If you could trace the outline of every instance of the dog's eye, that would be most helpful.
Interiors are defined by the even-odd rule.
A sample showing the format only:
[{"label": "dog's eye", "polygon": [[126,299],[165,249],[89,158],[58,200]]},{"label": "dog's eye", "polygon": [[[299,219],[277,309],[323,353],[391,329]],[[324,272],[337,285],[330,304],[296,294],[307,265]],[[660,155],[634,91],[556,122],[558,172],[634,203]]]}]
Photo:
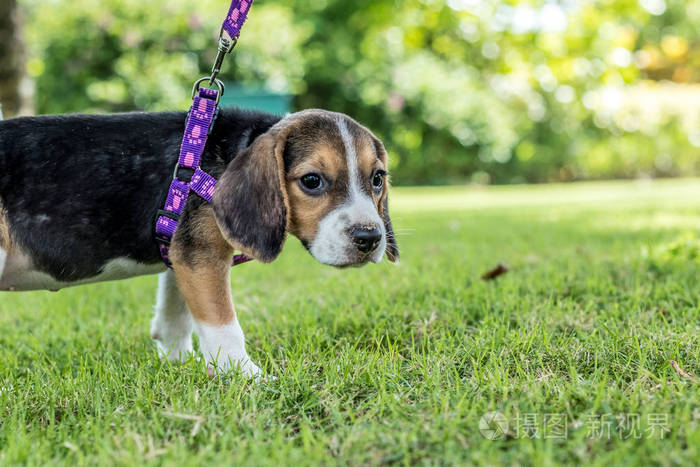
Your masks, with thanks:
[{"label": "dog's eye", "polygon": [[323,184],[323,180],[320,175],[314,173],[310,173],[302,176],[300,180],[301,185],[306,191],[313,192],[318,192],[322,188]]},{"label": "dog's eye", "polygon": [[383,187],[384,179],[386,173],[380,170],[375,172],[372,178],[372,183],[373,187],[377,190],[379,190]]}]

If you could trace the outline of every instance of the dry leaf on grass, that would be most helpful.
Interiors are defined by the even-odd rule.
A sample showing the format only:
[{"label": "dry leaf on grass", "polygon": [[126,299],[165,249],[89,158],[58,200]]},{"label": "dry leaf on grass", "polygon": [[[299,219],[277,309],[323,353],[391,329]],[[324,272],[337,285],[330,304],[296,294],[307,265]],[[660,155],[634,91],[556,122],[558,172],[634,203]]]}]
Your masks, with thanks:
[{"label": "dry leaf on grass", "polygon": [[676,361],[672,360],[669,361],[669,362],[675,371],[681,376],[689,380],[694,383],[697,383],[697,381],[694,377],[683,370]]},{"label": "dry leaf on grass", "polygon": [[486,281],[487,280],[492,280],[504,274],[510,270],[504,265],[499,263],[496,267],[482,274],[481,279]]}]

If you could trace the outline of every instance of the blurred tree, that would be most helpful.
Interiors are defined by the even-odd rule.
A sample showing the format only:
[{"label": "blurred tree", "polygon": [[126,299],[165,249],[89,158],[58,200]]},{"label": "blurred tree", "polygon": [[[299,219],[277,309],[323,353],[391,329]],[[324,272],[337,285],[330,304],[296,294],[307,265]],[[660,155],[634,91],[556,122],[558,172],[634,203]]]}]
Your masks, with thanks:
[{"label": "blurred tree", "polygon": [[[597,178],[700,174],[700,115],[689,96],[699,89],[688,84],[700,81],[700,46],[696,32],[700,26],[700,3],[677,0],[524,1],[466,0],[265,0],[257,0],[240,43],[221,77],[230,82],[263,84],[270,90],[294,94],[296,108],[319,107],[348,113],[373,129],[384,141],[390,153],[394,179],[398,183],[537,182]],[[229,2],[217,0],[53,0],[22,0],[32,19],[26,30],[32,57],[26,67],[38,86],[37,106],[40,112],[184,109],[188,106],[190,82],[211,67],[219,22]]]},{"label": "blurred tree", "polygon": [[20,114],[29,114],[32,110],[32,104],[26,84],[25,77],[23,53],[24,49],[20,26],[18,5],[16,0],[1,0],[0,5],[0,101],[4,117],[10,117]]}]

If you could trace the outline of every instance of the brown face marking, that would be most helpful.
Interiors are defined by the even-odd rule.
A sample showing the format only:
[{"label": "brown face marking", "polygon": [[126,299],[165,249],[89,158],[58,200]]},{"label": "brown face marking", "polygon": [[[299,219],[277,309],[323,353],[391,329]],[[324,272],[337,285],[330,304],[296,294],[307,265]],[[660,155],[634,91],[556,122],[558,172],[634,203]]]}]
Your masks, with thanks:
[{"label": "brown face marking", "polygon": [[[341,135],[330,114],[313,114],[307,120],[288,136],[285,152],[286,186],[290,202],[290,231],[307,247],[317,233],[319,222],[330,212],[345,201],[348,195],[348,174]],[[327,191],[319,195],[311,195],[305,192],[300,185],[300,180],[305,174],[319,174],[327,186]]]},{"label": "brown face marking", "polygon": [[[342,155],[325,142],[321,142],[314,148],[310,154],[288,172],[286,179],[286,185],[291,207],[291,220],[290,229],[305,245],[315,237],[319,221],[333,209],[342,203],[345,197],[344,188],[346,184],[347,172]],[[304,174],[315,173],[321,175],[324,179],[324,183],[331,183],[330,191],[319,196],[313,196],[304,192],[298,182]]]},{"label": "brown face marking", "polygon": [[372,199],[380,215],[386,224],[387,218],[384,207],[388,191],[388,181],[385,176],[384,183],[381,190],[376,190],[372,184],[372,179],[375,171],[380,170],[387,172],[387,159],[386,152],[381,142],[373,134],[369,129],[347,117],[343,117],[343,123],[347,131],[348,141],[345,143],[353,146],[351,151],[355,154],[355,163],[357,167],[358,180],[355,182],[359,184],[360,190]]},{"label": "brown face marking", "polygon": [[[357,161],[357,169],[361,189],[367,193],[371,193],[371,197],[384,224],[386,237],[386,245],[385,252],[388,259],[392,262],[397,262],[399,257],[398,249],[388,209],[388,196],[389,182],[387,166],[387,153],[381,141],[372,134],[370,130],[348,118],[343,121],[348,134],[348,144],[353,143]],[[381,190],[373,189],[372,178],[376,170],[383,170],[386,174]]]},{"label": "brown face marking", "polygon": [[[391,223],[388,216],[387,203],[388,193],[390,185],[390,180],[388,172],[386,151],[380,140],[373,136],[372,143],[372,148],[375,155],[379,162],[375,164],[377,170],[383,170],[386,172],[382,189],[379,193],[375,195],[376,197],[379,213],[385,223]],[[387,226],[387,235],[390,230]],[[390,234],[393,235],[393,230]]]},{"label": "brown face marking", "polygon": [[[378,169],[385,170],[386,155],[381,145],[367,128],[344,116],[328,113],[311,117],[293,133],[288,136],[287,147],[285,152],[286,184],[291,210],[290,230],[307,246],[317,233],[319,222],[334,209],[342,204],[348,199],[350,186],[348,163],[353,163],[357,165],[359,179],[353,182],[359,184],[360,189],[372,198],[378,210],[382,210],[382,200],[387,188],[378,191],[373,189],[371,185],[372,174]],[[319,196],[306,194],[299,185],[299,181],[302,176],[310,173],[320,174],[325,182],[330,184],[328,191]],[[348,153],[336,120],[342,118],[351,136],[352,151]],[[354,157],[355,161],[348,161],[349,157]]]},{"label": "brown face marking", "polygon": [[[225,239],[229,245],[265,262],[272,261],[280,252],[286,233],[293,233],[308,249],[316,237],[321,221],[351,198],[353,192],[359,190],[371,198],[385,225],[389,225],[385,206],[387,187],[375,191],[370,183],[376,169],[386,170],[386,155],[381,144],[368,129],[342,114],[320,110],[307,110],[288,116],[256,139],[246,152],[231,162],[218,183],[213,202],[216,222]],[[300,181],[305,174],[318,174],[326,185],[326,189],[316,194],[302,188]],[[273,171],[280,176],[280,186],[276,187]],[[350,173],[355,173],[355,179],[350,180]]]},{"label": "brown face marking", "polygon": [[355,144],[355,152],[357,156],[357,163],[363,189],[371,195],[379,211],[381,212],[383,198],[386,196],[387,188],[386,180],[381,190],[374,189],[372,185],[372,178],[375,171],[380,170],[387,171],[386,164],[386,153],[378,140],[372,134],[369,130],[358,124],[353,122],[351,133]]}]

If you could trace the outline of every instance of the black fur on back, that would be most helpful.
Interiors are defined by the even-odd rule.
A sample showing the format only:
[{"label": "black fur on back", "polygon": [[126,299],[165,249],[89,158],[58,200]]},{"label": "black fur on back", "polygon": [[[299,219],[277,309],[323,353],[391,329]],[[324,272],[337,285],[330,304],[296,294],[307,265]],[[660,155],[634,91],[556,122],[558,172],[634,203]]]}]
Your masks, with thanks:
[{"label": "black fur on back", "polygon": [[[11,236],[23,250],[31,254],[36,267],[59,280],[68,282],[96,276],[109,259],[121,257],[144,263],[155,263],[161,261],[153,234],[155,212],[163,206],[179,151],[187,114],[183,112],[165,113],[134,113],[103,115],[67,115],[17,118],[0,122],[0,201],[9,220]],[[227,164],[259,135],[266,131],[281,118],[267,114],[230,109],[221,111],[203,154],[202,169],[218,179]],[[187,209],[201,205],[202,201],[191,193]]]}]

